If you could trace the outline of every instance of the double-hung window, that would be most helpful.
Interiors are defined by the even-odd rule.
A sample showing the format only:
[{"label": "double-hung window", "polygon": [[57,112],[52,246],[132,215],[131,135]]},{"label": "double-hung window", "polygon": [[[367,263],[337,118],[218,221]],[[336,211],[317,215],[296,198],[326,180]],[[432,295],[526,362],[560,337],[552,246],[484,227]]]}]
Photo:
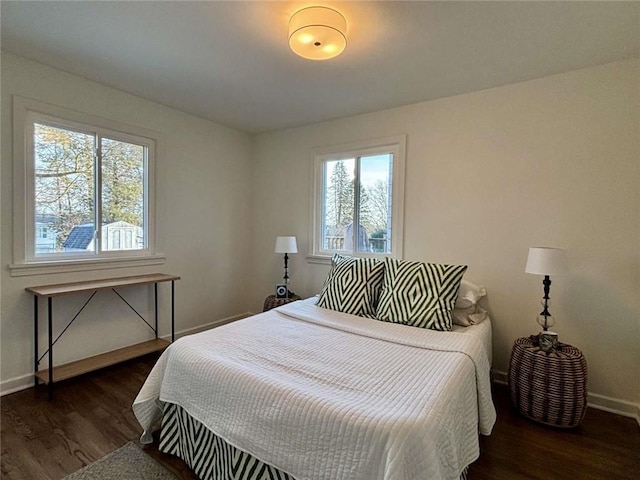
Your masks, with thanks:
[{"label": "double-hung window", "polygon": [[116,124],[110,121],[68,111],[59,107],[40,105],[32,101],[19,99],[13,102],[20,113],[14,123],[14,142],[17,147],[16,161],[18,186],[15,198],[21,207],[14,211],[17,243],[14,266],[37,264],[43,265],[93,261],[106,262],[153,256],[153,165],[156,148],[156,139],[135,128]]},{"label": "double-hung window", "polygon": [[317,150],[314,165],[314,190],[312,235],[313,241],[313,258],[327,258],[336,253],[358,256],[383,256],[402,257],[405,136],[399,136],[350,145]]}]

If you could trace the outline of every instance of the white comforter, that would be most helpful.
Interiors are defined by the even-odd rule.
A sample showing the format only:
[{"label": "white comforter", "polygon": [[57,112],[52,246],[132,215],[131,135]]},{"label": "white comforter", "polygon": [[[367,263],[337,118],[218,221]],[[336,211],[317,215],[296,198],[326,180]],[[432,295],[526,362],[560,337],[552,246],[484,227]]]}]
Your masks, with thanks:
[{"label": "white comforter", "polygon": [[496,418],[490,392],[488,359],[481,341],[472,336],[458,333],[438,332],[362,318],[315,307],[315,299],[291,303],[280,308],[205,332],[179,339],[163,353],[134,402],[133,409],[144,430],[143,441],[160,425],[162,401],[181,405],[193,417],[229,443],[299,479],[408,480],[458,479],[462,470],[479,456],[478,431],[486,435],[490,433]]}]

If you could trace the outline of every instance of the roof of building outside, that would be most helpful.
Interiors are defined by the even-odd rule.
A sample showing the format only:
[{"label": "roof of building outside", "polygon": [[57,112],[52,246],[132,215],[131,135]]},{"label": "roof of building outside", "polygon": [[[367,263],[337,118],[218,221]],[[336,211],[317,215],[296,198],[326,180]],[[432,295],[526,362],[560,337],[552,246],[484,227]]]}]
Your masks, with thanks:
[{"label": "roof of building outside", "polygon": [[64,248],[81,249],[85,249],[88,247],[94,236],[94,223],[89,223],[76,226],[72,229],[63,245]]}]

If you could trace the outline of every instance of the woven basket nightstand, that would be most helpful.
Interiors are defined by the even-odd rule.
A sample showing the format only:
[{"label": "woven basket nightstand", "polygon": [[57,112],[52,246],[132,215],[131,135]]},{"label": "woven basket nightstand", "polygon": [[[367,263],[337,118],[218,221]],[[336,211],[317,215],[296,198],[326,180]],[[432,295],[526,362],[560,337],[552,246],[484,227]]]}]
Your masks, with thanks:
[{"label": "woven basket nightstand", "polygon": [[556,427],[571,428],[579,425],[583,419],[586,412],[587,396],[587,366],[586,361],[580,350],[567,344],[559,344],[556,350],[545,354],[537,345],[536,338],[518,338],[514,343],[509,364],[508,380],[512,405],[525,416],[537,422]]},{"label": "woven basket nightstand", "polygon": [[263,312],[267,311],[269,310],[286,304],[300,299],[302,298],[294,294],[288,298],[278,298],[274,295],[269,295],[265,300],[263,308]]}]

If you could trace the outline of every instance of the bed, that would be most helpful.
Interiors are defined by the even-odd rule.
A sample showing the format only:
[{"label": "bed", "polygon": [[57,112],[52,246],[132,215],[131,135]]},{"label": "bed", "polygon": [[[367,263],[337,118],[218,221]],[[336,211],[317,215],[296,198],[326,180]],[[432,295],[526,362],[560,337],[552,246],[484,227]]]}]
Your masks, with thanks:
[{"label": "bed", "polygon": [[[335,254],[320,296],[287,304],[276,309],[176,341],[161,355],[132,406],[144,431],[141,442],[152,442],[152,433],[161,428],[160,450],[180,457],[204,480],[260,480],[264,479],[307,480],[456,480],[465,477],[469,465],[479,456],[479,434],[489,435],[496,417],[490,393],[491,324],[476,304],[487,290],[461,280],[468,267],[391,259],[357,258]],[[466,327],[455,328],[454,321]]]},{"label": "bed", "polygon": [[142,442],[151,442],[151,434],[162,427],[160,450],[181,457],[202,479],[275,479],[292,480],[317,479],[390,480],[464,479],[468,466],[479,456],[479,434],[490,435],[496,417],[490,393],[491,325],[489,319],[469,327],[455,327],[450,331],[439,331],[386,322],[319,307],[313,297],[198,334],[179,339],[162,354],[133,404],[134,413],[144,430]]}]

